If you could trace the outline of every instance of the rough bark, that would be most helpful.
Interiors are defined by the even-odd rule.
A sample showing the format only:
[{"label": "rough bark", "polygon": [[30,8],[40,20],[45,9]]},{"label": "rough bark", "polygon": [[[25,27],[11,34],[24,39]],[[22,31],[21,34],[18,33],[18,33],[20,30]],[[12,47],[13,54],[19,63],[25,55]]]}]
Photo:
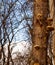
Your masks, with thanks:
[{"label": "rough bark", "polygon": [[47,65],[47,48],[46,48],[48,41],[47,37],[49,36],[45,34],[47,33],[46,29],[47,23],[46,22],[48,15],[49,12],[48,7],[48,0],[35,0],[34,3],[34,15],[33,28],[32,40],[33,42],[33,57],[34,65],[39,65],[37,64],[42,65]]}]

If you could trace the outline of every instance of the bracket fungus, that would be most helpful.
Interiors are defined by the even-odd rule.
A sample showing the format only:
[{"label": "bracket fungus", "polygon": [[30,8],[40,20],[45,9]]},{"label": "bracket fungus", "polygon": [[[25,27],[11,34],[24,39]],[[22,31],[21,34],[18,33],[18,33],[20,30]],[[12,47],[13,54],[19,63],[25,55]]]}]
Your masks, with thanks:
[{"label": "bracket fungus", "polygon": [[53,19],[51,18],[47,18],[47,23],[48,25],[52,25]]},{"label": "bracket fungus", "polygon": [[46,30],[47,28],[47,31],[53,31],[54,29],[55,28],[51,26],[47,26]]},{"label": "bracket fungus", "polygon": [[39,51],[40,47],[39,45],[35,45],[34,47],[37,51],[38,49]]},{"label": "bracket fungus", "polygon": [[51,18],[47,18],[47,21],[53,21],[53,19]]},{"label": "bracket fungus", "polygon": [[34,65],[41,65],[38,63],[34,63]]}]

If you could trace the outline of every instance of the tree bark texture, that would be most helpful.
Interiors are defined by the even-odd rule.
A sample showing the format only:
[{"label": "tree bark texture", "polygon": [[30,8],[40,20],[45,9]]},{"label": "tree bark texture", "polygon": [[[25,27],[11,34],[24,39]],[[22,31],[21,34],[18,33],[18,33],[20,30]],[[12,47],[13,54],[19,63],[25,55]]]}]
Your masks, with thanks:
[{"label": "tree bark texture", "polygon": [[46,49],[48,42],[48,38],[47,40],[48,37],[46,29],[47,24],[46,21],[49,13],[48,6],[48,0],[34,0],[34,13],[33,11],[34,16],[33,19],[34,17],[33,22],[33,29],[32,34],[33,32],[32,36],[33,48],[33,55],[34,65],[39,63],[39,65],[47,65],[47,47]]}]

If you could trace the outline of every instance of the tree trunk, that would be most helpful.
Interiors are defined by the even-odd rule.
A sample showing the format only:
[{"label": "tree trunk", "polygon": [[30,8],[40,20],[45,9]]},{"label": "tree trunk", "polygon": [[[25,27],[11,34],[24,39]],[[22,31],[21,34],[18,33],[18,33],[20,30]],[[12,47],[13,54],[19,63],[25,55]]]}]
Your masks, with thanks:
[{"label": "tree trunk", "polygon": [[1,49],[3,56],[3,65],[5,65],[5,55],[3,45],[0,47],[2,47],[2,51]]},{"label": "tree trunk", "polygon": [[[53,59],[54,63],[53,61],[54,65],[55,65],[55,31],[54,29],[53,34],[54,34],[52,38],[53,40]],[[54,22],[53,25],[55,29],[55,16],[54,18]]]},{"label": "tree trunk", "polygon": [[34,65],[47,65],[47,47],[46,49],[48,41],[48,37],[46,29],[47,24],[46,21],[49,13],[48,6],[48,0],[35,0],[34,3],[34,15],[33,28],[32,35],[33,49],[33,57]]},{"label": "tree trunk", "polygon": [[14,65],[14,64],[11,53],[10,48],[10,44],[9,42],[8,49],[8,56],[7,61],[7,65],[10,65],[10,62],[12,62],[12,65]]},{"label": "tree trunk", "polygon": [[[49,5],[50,13],[50,17],[53,18],[53,24],[52,25],[55,29],[55,0],[49,0]],[[53,61],[52,59],[53,65],[55,65],[55,30],[51,33],[53,34],[52,37],[52,48],[53,52],[52,50],[53,54],[52,57]]]}]

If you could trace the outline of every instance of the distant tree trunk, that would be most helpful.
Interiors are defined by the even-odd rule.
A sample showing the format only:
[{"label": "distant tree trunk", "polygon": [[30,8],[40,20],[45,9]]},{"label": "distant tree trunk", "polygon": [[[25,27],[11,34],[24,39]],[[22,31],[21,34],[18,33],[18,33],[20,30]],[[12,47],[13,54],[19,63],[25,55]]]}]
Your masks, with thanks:
[{"label": "distant tree trunk", "polygon": [[2,52],[1,41],[1,25],[0,27],[0,60],[2,57]]},{"label": "distant tree trunk", "polygon": [[47,24],[46,21],[49,13],[48,6],[49,3],[48,0],[34,0],[34,14],[33,27],[32,35],[33,49],[33,53],[31,54],[33,54],[32,58],[33,56],[34,65],[47,65],[47,47],[46,49],[48,42],[48,37],[46,29]]},{"label": "distant tree trunk", "polygon": [[[49,4],[50,12],[50,17],[53,18],[53,24],[52,25],[54,28],[55,29],[55,5],[55,0],[49,0]],[[53,56],[52,54],[53,60],[53,64],[55,65],[55,30],[54,31],[51,33],[53,34],[52,39],[52,44]]]},{"label": "distant tree trunk", "polygon": [[[54,29],[53,35],[54,34],[52,38],[53,40],[53,60],[54,62],[53,61],[54,65],[55,65],[55,33],[54,35],[55,31]],[[54,22],[53,25],[55,29],[55,15],[54,17]]]},{"label": "distant tree trunk", "polygon": [[[53,55],[54,62],[54,65],[55,65],[55,30],[53,32],[54,36],[53,34],[53,53],[54,57]],[[55,28],[55,0],[53,1],[54,3],[54,16],[53,19],[54,17],[53,21],[54,30]]]},{"label": "distant tree trunk", "polygon": [[14,64],[11,54],[10,48],[10,44],[9,42],[8,49],[8,56],[7,61],[7,65],[10,65],[10,62],[12,62],[12,65],[14,65]]},{"label": "distant tree trunk", "polygon": [[9,65],[10,53],[9,55],[10,50],[9,52],[9,46],[8,44],[8,54],[7,61],[7,65]]},{"label": "distant tree trunk", "polygon": [[5,55],[3,46],[2,46],[3,58],[3,65],[5,65]]}]

